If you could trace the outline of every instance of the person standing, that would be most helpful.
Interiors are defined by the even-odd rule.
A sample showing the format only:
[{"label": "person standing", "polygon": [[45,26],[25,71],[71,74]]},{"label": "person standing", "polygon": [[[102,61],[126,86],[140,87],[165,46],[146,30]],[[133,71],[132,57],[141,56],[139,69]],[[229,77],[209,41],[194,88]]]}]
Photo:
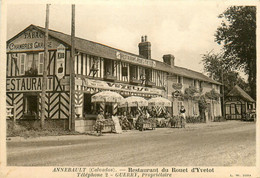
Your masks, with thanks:
[{"label": "person standing", "polygon": [[185,114],[186,111],[183,105],[182,105],[180,110],[181,122],[181,127],[185,128],[186,119]]},{"label": "person standing", "polygon": [[104,126],[105,117],[104,119],[104,112],[102,111],[100,111],[97,117],[96,122],[96,128],[98,133],[99,131],[101,136],[102,135],[102,131]]}]

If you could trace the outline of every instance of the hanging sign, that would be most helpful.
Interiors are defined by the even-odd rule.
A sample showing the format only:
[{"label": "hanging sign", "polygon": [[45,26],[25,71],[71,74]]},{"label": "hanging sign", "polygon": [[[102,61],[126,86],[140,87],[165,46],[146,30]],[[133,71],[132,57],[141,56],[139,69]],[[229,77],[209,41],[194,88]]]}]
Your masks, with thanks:
[{"label": "hanging sign", "polygon": [[56,73],[58,79],[64,78],[63,77],[65,73],[65,46],[61,44],[60,44],[57,49],[57,58]]}]

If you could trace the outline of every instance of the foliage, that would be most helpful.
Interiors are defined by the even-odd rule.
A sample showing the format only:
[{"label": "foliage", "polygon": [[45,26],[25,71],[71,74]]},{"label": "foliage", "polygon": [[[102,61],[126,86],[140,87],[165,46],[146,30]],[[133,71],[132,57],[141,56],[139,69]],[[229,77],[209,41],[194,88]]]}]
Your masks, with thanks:
[{"label": "foliage", "polygon": [[186,118],[186,122],[189,123],[204,123],[205,121],[202,117],[198,116],[187,116]]},{"label": "foliage", "polygon": [[[204,71],[207,72],[208,76],[221,83],[223,83],[224,87],[224,96],[226,96],[232,89],[236,84],[240,86],[242,88],[247,92],[251,91],[250,90],[249,84],[245,82],[243,78],[241,78],[238,72],[234,71],[232,71],[232,69],[226,62],[223,55],[211,53],[204,54],[202,58],[204,59],[202,60],[204,67]],[[223,77],[223,81],[222,82],[222,77]]]},{"label": "foliage", "polygon": [[210,92],[206,92],[205,94],[206,98],[213,100],[217,100],[216,101],[221,97],[221,94],[218,93],[214,90],[216,89],[212,89]]},{"label": "foliage", "polygon": [[190,99],[193,100],[195,96],[196,93],[198,93],[198,90],[193,86],[189,86],[189,88],[185,88],[184,96],[186,99]]},{"label": "foliage", "polygon": [[33,124],[31,125],[27,123],[27,124],[16,123],[12,122],[7,122],[7,137],[14,137],[18,136],[26,138],[33,137],[50,136],[69,135],[78,135],[79,133],[61,129],[50,127],[47,125],[45,129],[41,129],[40,124]]},{"label": "foliage", "polygon": [[219,44],[223,44],[224,56],[224,60],[227,65],[231,68],[236,70],[241,68],[248,76],[248,81],[251,91],[251,96],[256,99],[256,6],[231,6],[223,12],[223,13],[219,15],[219,18],[223,19],[220,27],[218,27],[215,36],[215,41]]},{"label": "foliage", "polygon": [[201,95],[198,102],[199,106],[199,111],[200,113],[205,111],[207,107],[207,104],[205,95]]},{"label": "foliage", "polygon": [[224,117],[220,116],[215,116],[214,118],[214,122],[219,122],[226,121],[226,119]]},{"label": "foliage", "polygon": [[180,83],[173,83],[172,86],[174,89],[179,90],[182,88],[182,84]]}]

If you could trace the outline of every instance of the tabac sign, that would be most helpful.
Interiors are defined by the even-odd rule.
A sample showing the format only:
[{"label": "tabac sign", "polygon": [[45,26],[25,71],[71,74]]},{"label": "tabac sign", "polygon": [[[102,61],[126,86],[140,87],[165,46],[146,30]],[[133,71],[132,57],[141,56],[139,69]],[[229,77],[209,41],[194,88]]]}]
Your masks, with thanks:
[{"label": "tabac sign", "polygon": [[[7,78],[6,81],[6,91],[9,92],[26,92],[37,91],[41,91],[42,89],[42,77],[20,77],[16,78]],[[47,80],[47,91],[52,91],[53,89],[53,77],[48,77]]]},{"label": "tabac sign", "polygon": [[[44,50],[44,34],[41,32],[34,29],[29,29],[13,40],[8,43],[7,46],[7,52],[12,52],[12,51],[16,52],[23,51],[42,50]],[[56,49],[59,45],[59,43],[57,42],[49,36],[48,47],[50,49]]]},{"label": "tabac sign", "polygon": [[64,74],[65,58],[65,46],[61,44],[60,44],[57,49],[57,61],[56,70],[56,74],[58,78],[59,79],[63,78]]}]

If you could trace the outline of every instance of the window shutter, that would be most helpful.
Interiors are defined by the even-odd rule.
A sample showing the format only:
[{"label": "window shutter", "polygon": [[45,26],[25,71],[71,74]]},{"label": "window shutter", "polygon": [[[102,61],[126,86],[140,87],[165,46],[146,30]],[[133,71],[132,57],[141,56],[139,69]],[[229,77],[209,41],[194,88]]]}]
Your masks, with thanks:
[{"label": "window shutter", "polygon": [[25,74],[25,70],[26,58],[26,54],[25,53],[21,53],[19,56],[20,60],[20,75],[24,75]]},{"label": "window shutter", "polygon": [[39,53],[38,67],[38,74],[43,74],[43,69],[44,57],[44,53]]}]

